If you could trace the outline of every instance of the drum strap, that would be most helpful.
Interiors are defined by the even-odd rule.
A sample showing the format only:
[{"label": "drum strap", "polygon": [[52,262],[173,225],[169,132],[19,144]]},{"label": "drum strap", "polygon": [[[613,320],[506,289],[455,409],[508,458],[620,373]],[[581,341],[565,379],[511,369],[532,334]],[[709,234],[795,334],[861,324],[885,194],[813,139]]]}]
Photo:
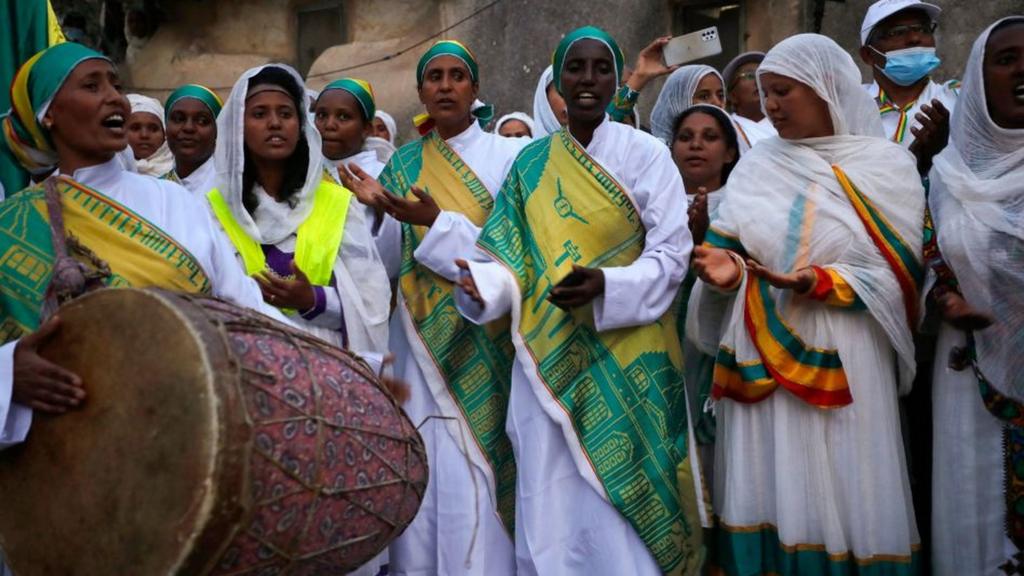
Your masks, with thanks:
[{"label": "drum strap", "polygon": [[[45,294],[41,312],[41,323],[57,312],[60,304],[83,294],[88,291],[103,287],[105,279],[112,275],[109,265],[80,243],[76,237],[66,230],[64,223],[61,194],[57,187],[57,177],[52,176],[44,182],[46,205],[49,217],[54,255],[53,273]],[[93,267],[92,271],[69,254],[69,247],[89,261]]]},{"label": "drum strap", "polygon": [[[295,260],[297,265],[314,285],[327,286],[330,282],[334,264],[340,249],[352,193],[344,187],[324,179],[315,191],[313,208],[309,217],[298,227],[295,252]],[[228,203],[216,188],[207,193],[207,198],[215,215],[243,260],[247,274],[253,275],[266,269],[266,257],[260,244],[251,238],[235,218]]]}]

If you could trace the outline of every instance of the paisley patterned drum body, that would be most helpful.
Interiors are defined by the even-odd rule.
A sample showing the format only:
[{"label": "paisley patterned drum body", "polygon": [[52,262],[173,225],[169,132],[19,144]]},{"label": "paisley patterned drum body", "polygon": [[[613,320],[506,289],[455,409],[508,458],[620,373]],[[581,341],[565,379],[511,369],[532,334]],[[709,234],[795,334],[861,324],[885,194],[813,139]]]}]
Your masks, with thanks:
[{"label": "paisley patterned drum body", "polygon": [[14,572],[20,576],[47,575],[341,575],[373,558],[413,520],[425,490],[428,471],[424,448],[415,428],[363,361],[304,333],[219,300],[151,290],[113,289],[94,292],[65,305],[59,312],[63,325],[41,354],[81,375],[88,395],[82,409],[52,418],[37,413],[27,443],[0,453],[0,543]]}]

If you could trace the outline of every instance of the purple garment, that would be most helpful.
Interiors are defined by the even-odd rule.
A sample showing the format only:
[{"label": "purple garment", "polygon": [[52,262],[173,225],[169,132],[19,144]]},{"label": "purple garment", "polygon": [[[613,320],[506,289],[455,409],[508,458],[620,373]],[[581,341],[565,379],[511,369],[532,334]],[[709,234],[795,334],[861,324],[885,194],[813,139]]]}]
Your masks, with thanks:
[{"label": "purple garment", "polygon": [[[271,269],[274,273],[283,278],[293,278],[291,264],[294,259],[294,253],[284,252],[275,246],[263,244],[262,247],[266,260],[267,267]],[[315,303],[312,308],[299,312],[302,318],[312,321],[326,311],[327,305],[327,296],[324,286],[313,286],[315,298]],[[346,348],[348,344],[347,333],[344,320],[344,312],[339,301],[339,310],[341,317],[340,327],[337,331],[342,335],[342,342]],[[329,287],[336,287],[336,279],[332,271]]]}]

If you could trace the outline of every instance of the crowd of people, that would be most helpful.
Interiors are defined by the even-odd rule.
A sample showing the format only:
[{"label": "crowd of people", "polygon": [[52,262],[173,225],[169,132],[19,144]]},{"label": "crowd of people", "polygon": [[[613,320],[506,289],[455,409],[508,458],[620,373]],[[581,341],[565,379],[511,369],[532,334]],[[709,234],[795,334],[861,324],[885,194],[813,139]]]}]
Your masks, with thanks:
[{"label": "crowd of people", "polygon": [[[414,80],[425,112],[414,120],[420,136],[398,147],[395,119],[377,108],[372,86],[357,78],[340,78],[316,92],[287,64],[269,64],[244,71],[225,100],[196,83],[179,87],[163,102],[125,91],[110,59],[77,43],[57,43],[24,63],[11,85],[12,108],[2,119],[2,149],[32,175],[32,184],[0,201],[0,449],[27,440],[35,412],[64,414],[88,401],[88,383],[37,351],[61,327],[56,305],[95,286],[161,287],[216,296],[262,312],[362,356],[393,385],[425,443],[431,475],[420,511],[401,536],[356,574],[438,575],[873,574],[991,575],[1024,571],[1024,69],[1024,15],[1001,19],[980,33],[959,81],[934,82],[939,7],[914,0],[878,0],[864,16],[859,55],[874,77],[866,86],[852,56],[827,36],[801,33],[763,52],[742,53],[721,71],[705,65],[665,66],[661,53],[670,38],[655,39],[629,67],[616,41],[599,27],[581,27],[563,36],[536,87],[532,115],[514,111],[499,118],[477,97],[487,78],[470,48],[455,40],[439,40],[421,56]],[[900,401],[921,381],[930,382],[933,459],[930,558],[923,558],[908,458],[908,419]],[[646,128],[635,105],[647,84],[667,74]],[[936,338],[934,354],[920,354],[923,333]],[[50,239],[54,227],[68,236],[67,250]],[[85,281],[67,282],[72,267]]]}]

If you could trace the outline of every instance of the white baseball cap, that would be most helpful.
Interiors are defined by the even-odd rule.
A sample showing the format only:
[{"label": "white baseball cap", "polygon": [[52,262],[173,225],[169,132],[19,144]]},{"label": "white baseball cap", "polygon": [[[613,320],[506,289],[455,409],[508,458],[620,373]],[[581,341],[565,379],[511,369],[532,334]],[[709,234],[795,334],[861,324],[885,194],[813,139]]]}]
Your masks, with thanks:
[{"label": "white baseball cap", "polygon": [[926,12],[933,21],[937,20],[942,11],[939,6],[914,0],[878,0],[869,7],[861,28],[861,45],[866,45],[869,36],[876,25],[890,16],[904,10],[911,9],[918,9]]}]

